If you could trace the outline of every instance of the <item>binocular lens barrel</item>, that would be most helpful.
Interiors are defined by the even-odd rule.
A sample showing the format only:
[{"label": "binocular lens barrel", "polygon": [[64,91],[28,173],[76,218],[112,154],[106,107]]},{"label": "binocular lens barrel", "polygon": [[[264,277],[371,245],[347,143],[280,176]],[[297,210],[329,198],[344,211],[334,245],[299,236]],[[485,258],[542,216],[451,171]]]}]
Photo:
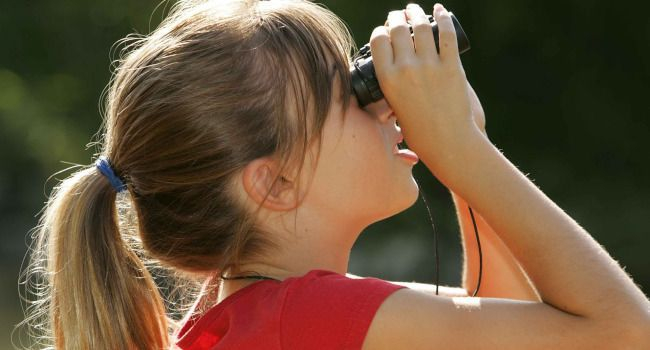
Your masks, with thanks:
[{"label": "binocular lens barrel", "polygon": [[[384,96],[381,90],[376,76],[371,54],[370,49],[370,45],[366,43],[359,51],[357,58],[354,59],[351,71],[351,77],[352,89],[356,96],[361,107],[365,106],[373,102],[381,100]],[[465,33],[456,17],[451,13],[451,17],[456,33],[459,52],[461,54],[470,49],[470,43]],[[430,23],[432,23],[432,31],[437,51],[439,52],[439,32],[437,24],[432,16],[428,16]],[[410,27],[412,38],[413,36],[413,31]]]}]

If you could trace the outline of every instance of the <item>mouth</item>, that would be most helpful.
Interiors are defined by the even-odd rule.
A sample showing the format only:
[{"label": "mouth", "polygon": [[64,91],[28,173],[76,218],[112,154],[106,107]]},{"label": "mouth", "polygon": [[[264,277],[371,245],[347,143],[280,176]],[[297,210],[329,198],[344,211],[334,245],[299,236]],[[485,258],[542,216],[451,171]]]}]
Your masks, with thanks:
[{"label": "mouth", "polygon": [[405,159],[410,163],[413,164],[417,163],[419,160],[417,154],[406,147],[403,142],[403,138],[400,134],[400,136],[393,148],[393,154]]},{"label": "mouth", "polygon": [[406,149],[406,147],[403,142],[402,142],[395,144],[393,148],[393,152],[394,154],[398,154],[400,150]]},{"label": "mouth", "polygon": [[393,154],[398,154],[399,150],[406,149],[405,145],[404,144],[404,138],[402,134],[400,133],[399,133],[394,141],[395,143],[393,147]]},{"label": "mouth", "polygon": [[406,149],[406,147],[404,144],[404,138],[402,134],[398,134],[396,140],[395,138],[395,143],[393,147],[393,154],[398,154],[400,150]]}]

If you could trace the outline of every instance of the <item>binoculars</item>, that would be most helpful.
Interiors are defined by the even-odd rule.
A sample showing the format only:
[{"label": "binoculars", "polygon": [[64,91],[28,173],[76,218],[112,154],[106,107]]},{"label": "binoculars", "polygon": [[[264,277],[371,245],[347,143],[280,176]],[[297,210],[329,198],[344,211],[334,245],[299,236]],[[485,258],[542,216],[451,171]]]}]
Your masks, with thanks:
[{"label": "binoculars", "polygon": [[[373,63],[369,44],[365,44],[359,51],[358,55],[354,60],[351,69],[351,79],[352,89],[358,100],[359,106],[363,107],[373,102],[381,100],[384,97],[379,85],[376,75]],[[451,14],[452,19],[456,34],[459,52],[461,54],[469,50],[470,46],[469,41],[459,22],[455,16]],[[432,25],[432,31],[437,51],[439,52],[438,26],[433,16],[428,16],[429,21]],[[413,28],[409,26],[411,33],[411,37],[413,37]]]}]

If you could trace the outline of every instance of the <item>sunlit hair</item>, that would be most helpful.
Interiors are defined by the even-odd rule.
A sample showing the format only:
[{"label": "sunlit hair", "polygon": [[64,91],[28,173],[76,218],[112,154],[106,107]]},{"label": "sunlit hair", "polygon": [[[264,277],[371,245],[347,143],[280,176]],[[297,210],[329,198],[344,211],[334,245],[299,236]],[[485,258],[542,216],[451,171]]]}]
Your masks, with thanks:
[{"label": "sunlit hair", "polygon": [[[240,266],[241,262],[265,255],[278,244],[256,224],[255,218],[234,195],[233,184],[236,175],[251,161],[266,156],[277,157],[283,169],[299,168],[314,143],[319,148],[321,131],[333,101],[342,101],[342,114],[349,102],[349,63],[354,44],[345,24],[328,10],[307,1],[183,1],[177,4],[160,26],[147,37],[125,39],[126,48],[108,88],[99,154],[108,157],[114,169],[126,182],[129,192],[117,194],[105,177],[92,166],[83,167],[55,187],[36,230],[31,263],[24,279],[30,294],[38,297],[28,305],[26,322],[32,326],[32,337],[39,345],[67,349],[161,349],[170,347],[176,323],[150,272],[157,265],[199,279]],[[333,81],[341,82],[341,96],[333,96]],[[141,244],[143,251],[131,249]]]}]

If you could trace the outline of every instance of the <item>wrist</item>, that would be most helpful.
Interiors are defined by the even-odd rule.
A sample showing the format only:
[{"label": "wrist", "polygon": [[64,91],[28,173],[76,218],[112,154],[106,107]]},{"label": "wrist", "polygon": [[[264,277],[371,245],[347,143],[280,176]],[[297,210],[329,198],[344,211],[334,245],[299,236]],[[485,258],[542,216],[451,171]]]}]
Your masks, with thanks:
[{"label": "wrist", "polygon": [[474,162],[481,159],[476,157],[477,154],[494,147],[487,137],[485,133],[477,128],[470,128],[464,133],[455,135],[451,140],[444,142],[439,142],[434,146],[417,152],[420,158],[427,168],[448,188],[452,191],[454,181],[467,167],[470,162]]}]

